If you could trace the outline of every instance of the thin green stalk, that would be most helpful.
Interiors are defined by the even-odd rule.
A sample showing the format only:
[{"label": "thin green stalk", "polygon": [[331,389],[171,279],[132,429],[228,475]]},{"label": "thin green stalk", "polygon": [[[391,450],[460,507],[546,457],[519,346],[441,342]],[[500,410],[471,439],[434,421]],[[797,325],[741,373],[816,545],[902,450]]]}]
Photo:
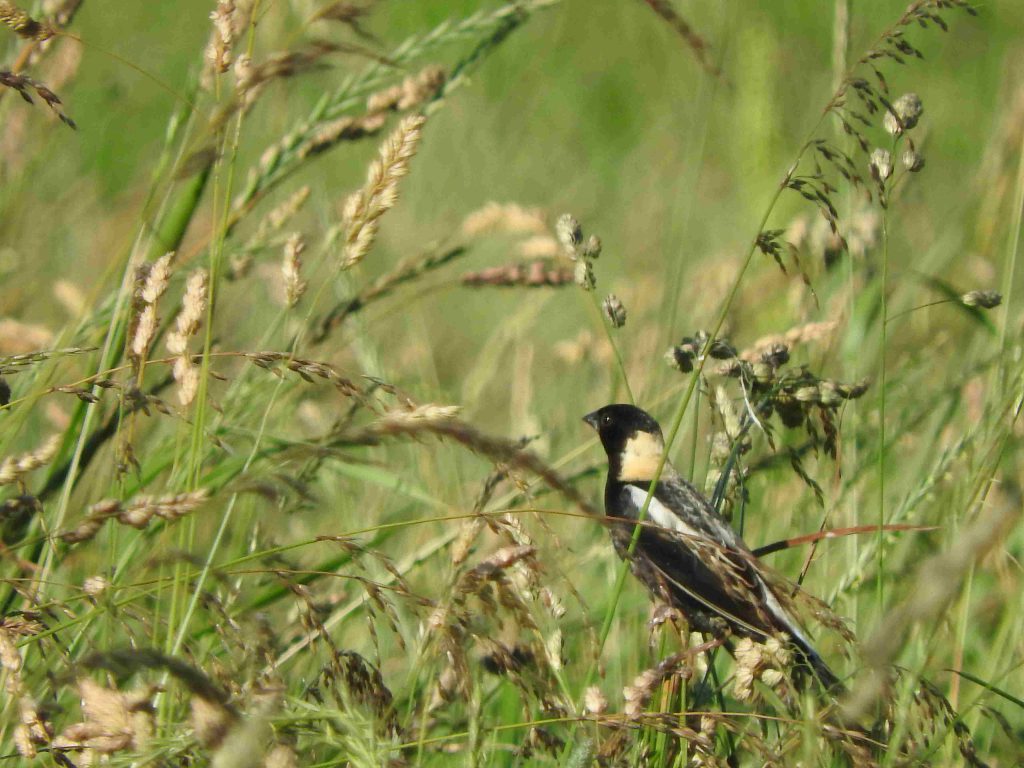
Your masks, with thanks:
[{"label": "thin green stalk", "polygon": [[1005,390],[1006,372],[1004,363],[1007,358],[1007,334],[1011,316],[1017,259],[1019,253],[1022,228],[1022,219],[1024,219],[1024,135],[1022,140],[1019,152],[1019,158],[1015,200],[1010,232],[1007,245],[1006,263],[1004,267],[1003,302],[1004,308],[1000,330],[1000,349],[1002,353],[1000,360],[999,379],[1000,384]]},{"label": "thin green stalk", "polygon": [[637,404],[629,381],[624,362],[612,331],[610,323],[606,320],[599,300],[595,290],[584,291],[589,294],[591,298],[591,303],[594,308],[597,315],[597,321],[600,325],[612,349],[617,365],[622,382],[624,386],[630,403]]},{"label": "thin green stalk", "polygon": [[879,443],[877,459],[878,473],[878,515],[876,597],[879,615],[884,611],[884,578],[885,574],[884,527],[885,522],[886,434],[886,358],[888,334],[888,272],[889,262],[888,209],[883,207],[881,217],[882,257],[881,287],[880,292],[881,309],[879,371]]}]

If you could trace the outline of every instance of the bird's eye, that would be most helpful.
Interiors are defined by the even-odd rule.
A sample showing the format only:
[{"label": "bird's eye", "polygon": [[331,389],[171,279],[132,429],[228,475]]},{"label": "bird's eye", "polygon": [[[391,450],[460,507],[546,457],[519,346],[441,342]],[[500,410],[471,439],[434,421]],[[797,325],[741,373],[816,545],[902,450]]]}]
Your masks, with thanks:
[{"label": "bird's eye", "polygon": [[602,425],[607,426],[612,423],[612,417],[607,414],[602,417],[601,421]]}]

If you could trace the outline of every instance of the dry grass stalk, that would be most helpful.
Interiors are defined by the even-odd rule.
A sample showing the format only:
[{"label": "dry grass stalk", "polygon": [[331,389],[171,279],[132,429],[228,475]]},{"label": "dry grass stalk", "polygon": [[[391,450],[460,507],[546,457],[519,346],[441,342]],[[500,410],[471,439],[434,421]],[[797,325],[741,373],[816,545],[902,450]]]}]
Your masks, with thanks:
[{"label": "dry grass stalk", "polygon": [[247,353],[243,356],[251,360],[255,365],[273,372],[278,376],[282,375],[278,366],[281,366],[297,374],[306,381],[312,383],[317,377],[331,383],[341,392],[347,396],[357,397],[363,394],[361,389],[350,380],[342,376],[332,367],[324,363],[307,359],[297,358],[284,353],[266,351],[254,353]]},{"label": "dry grass stalk", "polygon": [[455,247],[450,249],[431,252],[413,259],[401,259],[393,269],[384,274],[364,289],[355,297],[337,305],[320,320],[313,339],[317,344],[321,343],[330,335],[331,331],[340,325],[351,315],[362,310],[370,303],[389,295],[401,285],[410,283],[430,272],[438,269],[466,254],[467,250],[462,247]]},{"label": "dry grass stalk", "polygon": [[25,475],[49,463],[54,458],[61,443],[60,435],[52,435],[39,447],[33,451],[17,456],[7,457],[0,464],[0,486],[7,485],[17,482],[22,482]]},{"label": "dry grass stalk", "polygon": [[719,67],[712,61],[708,42],[694,30],[693,26],[678,13],[667,0],[642,0],[649,7],[673,29],[686,44],[704,70],[710,74],[718,76],[722,73]]},{"label": "dry grass stalk", "polygon": [[101,501],[90,506],[86,517],[75,529],[62,534],[61,539],[69,543],[80,543],[94,538],[107,520],[113,518],[122,524],[139,529],[145,528],[155,517],[171,522],[192,512],[210,497],[207,490],[201,489],[196,491],[159,497],[149,496],[138,496],[127,502],[113,499]]},{"label": "dry grass stalk", "polygon": [[306,246],[302,235],[294,232],[285,243],[282,267],[282,275],[284,283],[286,305],[290,308],[295,306],[305,292],[308,283],[301,278],[302,261],[301,256]]},{"label": "dry grass stalk", "polygon": [[406,111],[419,107],[435,96],[446,82],[446,72],[441,66],[432,65],[425,68],[418,73],[405,78],[401,83],[387,89],[372,94],[367,101],[367,113],[372,115],[392,111]]},{"label": "dry grass stalk", "polygon": [[329,55],[346,49],[342,46],[324,41],[316,41],[299,50],[273,53],[260,63],[254,63],[248,55],[240,55],[235,63],[236,91],[242,109],[249,110],[270,82],[291,78],[317,68],[320,60]]},{"label": "dry grass stalk", "polygon": [[434,423],[442,423],[456,418],[461,411],[461,406],[448,406],[432,404],[425,404],[404,408],[400,408],[387,411],[381,421],[397,425],[424,425]]},{"label": "dry grass stalk", "polygon": [[402,422],[385,421],[379,422],[363,432],[344,437],[340,442],[354,444],[374,444],[382,438],[402,436],[414,437],[420,434],[433,434],[439,437],[448,437],[474,451],[511,468],[528,471],[538,476],[551,488],[575,504],[587,514],[602,517],[595,507],[571,484],[565,480],[553,469],[533,453],[522,449],[517,442],[485,435],[467,423],[454,417],[441,421]]},{"label": "dry grass stalk", "polygon": [[558,287],[573,284],[575,280],[575,272],[573,268],[557,266],[546,258],[529,262],[491,267],[463,274],[460,279],[463,285],[476,287],[485,286],[510,287]]},{"label": "dry grass stalk", "polygon": [[388,138],[380,149],[379,156],[371,166],[365,187],[350,196],[345,204],[344,219],[346,231],[342,263],[342,269],[352,268],[363,259],[375,241],[380,217],[397,203],[399,181],[408,173],[409,162],[418,149],[425,118],[420,115],[410,115],[403,119],[395,131]]},{"label": "dry grass stalk", "polygon": [[176,319],[175,328],[167,335],[166,346],[169,352],[176,356],[173,368],[173,376],[178,385],[178,398],[181,405],[186,406],[192,402],[198,389],[198,371],[187,351],[188,339],[197,333],[206,308],[207,296],[207,278],[205,270],[197,270],[189,276],[181,310]]}]

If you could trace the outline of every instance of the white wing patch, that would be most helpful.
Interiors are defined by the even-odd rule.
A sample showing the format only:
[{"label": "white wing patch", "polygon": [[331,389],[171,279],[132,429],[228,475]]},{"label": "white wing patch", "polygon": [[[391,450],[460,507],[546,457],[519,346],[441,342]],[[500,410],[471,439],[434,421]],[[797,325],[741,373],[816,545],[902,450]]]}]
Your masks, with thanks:
[{"label": "white wing patch", "polygon": [[[647,518],[652,522],[664,528],[692,537],[700,537],[700,534],[656,498],[652,496],[647,511]],[[633,485],[627,485],[626,490],[632,504],[635,508],[637,515],[642,508],[648,494],[647,490]]]}]

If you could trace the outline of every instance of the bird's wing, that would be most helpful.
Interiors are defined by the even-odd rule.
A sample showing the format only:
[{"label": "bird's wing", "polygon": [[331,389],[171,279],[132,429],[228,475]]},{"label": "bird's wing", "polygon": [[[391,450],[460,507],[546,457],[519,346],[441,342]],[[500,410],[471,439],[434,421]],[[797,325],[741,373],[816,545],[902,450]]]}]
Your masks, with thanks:
[{"label": "bird's wing", "polygon": [[[761,572],[760,565],[739,536],[694,487],[679,477],[658,483],[647,509],[647,519],[655,525],[645,525],[640,542],[653,565],[665,580],[692,599],[750,632],[765,637],[782,630],[802,644],[811,645],[806,636]],[[623,486],[621,501],[628,517],[636,519],[646,500],[649,490],[635,483]]]}]

